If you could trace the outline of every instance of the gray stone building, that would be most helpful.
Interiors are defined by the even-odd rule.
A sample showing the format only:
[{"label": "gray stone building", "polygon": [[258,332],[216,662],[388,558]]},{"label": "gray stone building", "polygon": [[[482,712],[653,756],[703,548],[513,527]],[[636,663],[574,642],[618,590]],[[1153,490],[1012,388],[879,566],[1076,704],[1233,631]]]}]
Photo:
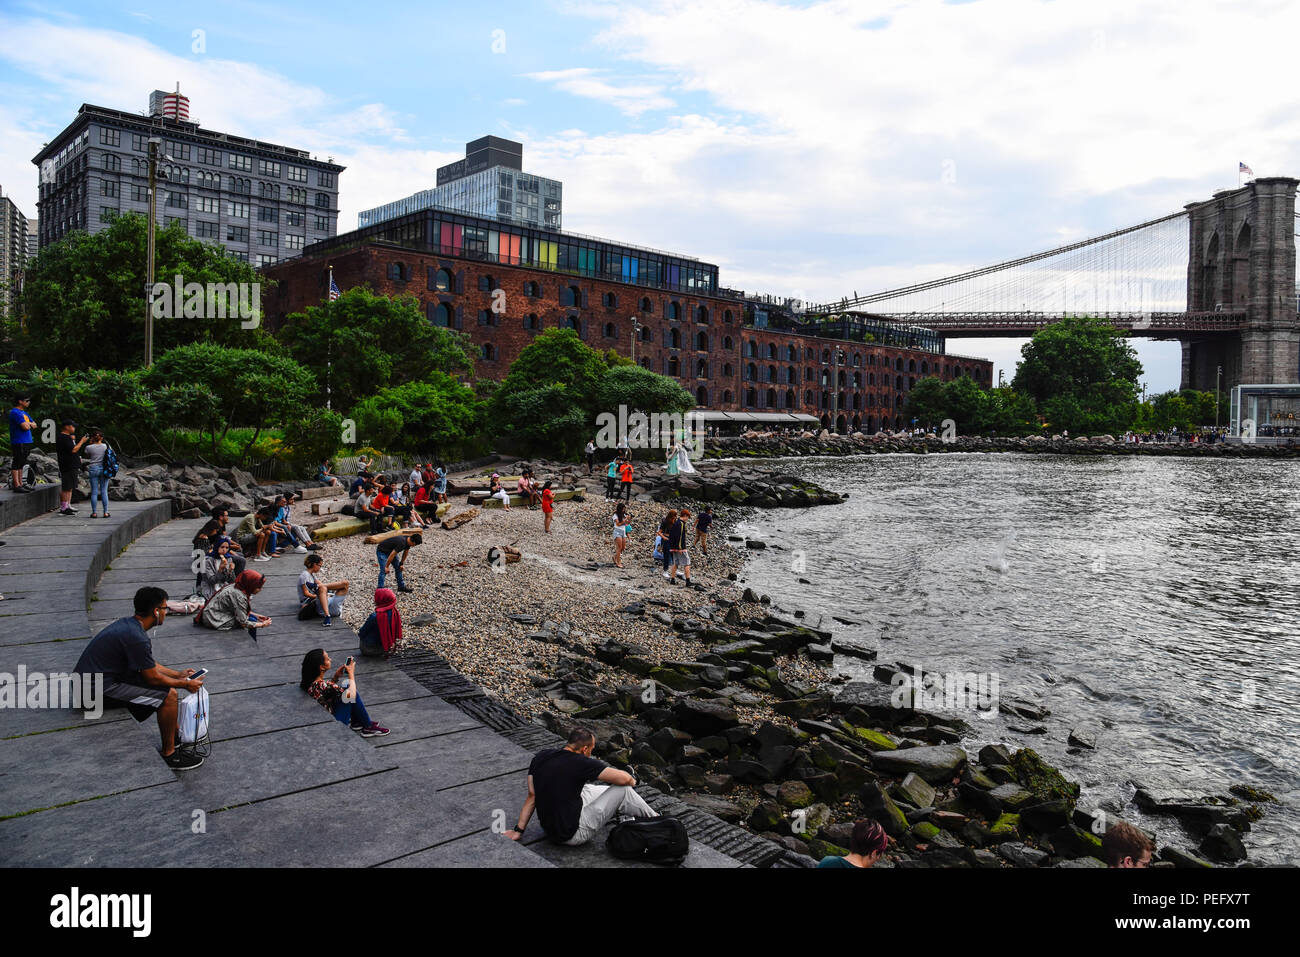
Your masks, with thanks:
[{"label": "gray stone building", "polygon": [[15,306],[18,289],[28,257],[29,221],[10,198],[0,188],[0,317],[10,315]]},{"label": "gray stone building", "polygon": [[148,140],[160,138],[158,169],[156,220],[161,227],[179,221],[193,239],[222,246],[234,256],[258,266],[297,256],[305,246],[337,234],[338,180],[344,166],[312,158],[310,152],[235,135],[211,131],[188,119],[188,101],[183,95],[153,92],[147,115],[83,104],[74,120],[32,159],[40,170],[38,243],[41,248],[80,228],[93,234],[107,227],[114,216],[126,213],[148,214]]}]

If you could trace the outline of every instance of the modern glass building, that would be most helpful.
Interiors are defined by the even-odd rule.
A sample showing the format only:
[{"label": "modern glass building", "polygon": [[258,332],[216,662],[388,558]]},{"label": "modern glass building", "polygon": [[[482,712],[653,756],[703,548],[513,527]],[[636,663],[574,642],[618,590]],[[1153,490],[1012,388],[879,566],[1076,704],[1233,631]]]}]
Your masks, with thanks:
[{"label": "modern glass building", "polygon": [[318,255],[376,241],[390,242],[401,247],[427,251],[442,255],[508,265],[524,266],[660,289],[714,295],[718,288],[718,267],[687,256],[555,230],[505,223],[444,208],[427,208],[326,240],[306,249],[306,255]]},{"label": "modern glass building", "polygon": [[490,136],[466,144],[467,158],[438,169],[436,188],[421,191],[403,199],[361,212],[358,216],[358,228],[364,228],[420,210],[439,207],[469,213],[477,216],[557,231],[562,227],[562,184],[558,181],[522,171],[522,144]]}]

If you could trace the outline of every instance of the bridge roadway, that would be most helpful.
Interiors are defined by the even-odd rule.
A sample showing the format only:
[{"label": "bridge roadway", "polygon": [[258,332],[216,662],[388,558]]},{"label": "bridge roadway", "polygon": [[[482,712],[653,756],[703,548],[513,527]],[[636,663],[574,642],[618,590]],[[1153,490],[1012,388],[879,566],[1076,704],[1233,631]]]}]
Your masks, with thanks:
[{"label": "bridge roadway", "polygon": [[1027,338],[1039,330],[1066,317],[1086,316],[1104,319],[1117,328],[1136,336],[1155,339],[1180,339],[1190,333],[1207,334],[1233,334],[1245,327],[1247,317],[1245,311],[1235,312],[1149,312],[1098,312],[1056,313],[1040,312],[850,313],[863,318],[931,329],[949,338]]}]

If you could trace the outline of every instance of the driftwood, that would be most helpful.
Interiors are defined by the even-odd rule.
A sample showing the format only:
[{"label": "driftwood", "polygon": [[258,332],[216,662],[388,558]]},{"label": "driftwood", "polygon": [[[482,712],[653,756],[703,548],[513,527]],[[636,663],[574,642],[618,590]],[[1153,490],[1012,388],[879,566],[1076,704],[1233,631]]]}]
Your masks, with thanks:
[{"label": "driftwood", "polygon": [[450,530],[457,528],[469,522],[480,514],[479,508],[471,508],[443,521],[441,525],[443,529]]},{"label": "driftwood", "polygon": [[406,528],[378,533],[367,536],[364,540],[364,544],[378,544],[387,539],[399,535],[409,535],[418,533],[423,530],[418,527],[413,526]]},{"label": "driftwood", "polygon": [[519,550],[510,546],[491,546],[488,551],[486,557],[489,565],[500,567],[506,564],[518,563],[523,558]]}]

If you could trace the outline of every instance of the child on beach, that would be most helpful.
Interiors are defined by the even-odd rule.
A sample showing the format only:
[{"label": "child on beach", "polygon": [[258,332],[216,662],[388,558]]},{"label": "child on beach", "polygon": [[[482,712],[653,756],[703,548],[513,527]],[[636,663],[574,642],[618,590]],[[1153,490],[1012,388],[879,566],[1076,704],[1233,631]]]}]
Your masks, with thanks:
[{"label": "child on beach", "polygon": [[548,535],[550,531],[553,511],[554,507],[554,493],[551,489],[551,482],[547,481],[544,485],[541,494],[541,505],[544,515],[544,530]]}]

